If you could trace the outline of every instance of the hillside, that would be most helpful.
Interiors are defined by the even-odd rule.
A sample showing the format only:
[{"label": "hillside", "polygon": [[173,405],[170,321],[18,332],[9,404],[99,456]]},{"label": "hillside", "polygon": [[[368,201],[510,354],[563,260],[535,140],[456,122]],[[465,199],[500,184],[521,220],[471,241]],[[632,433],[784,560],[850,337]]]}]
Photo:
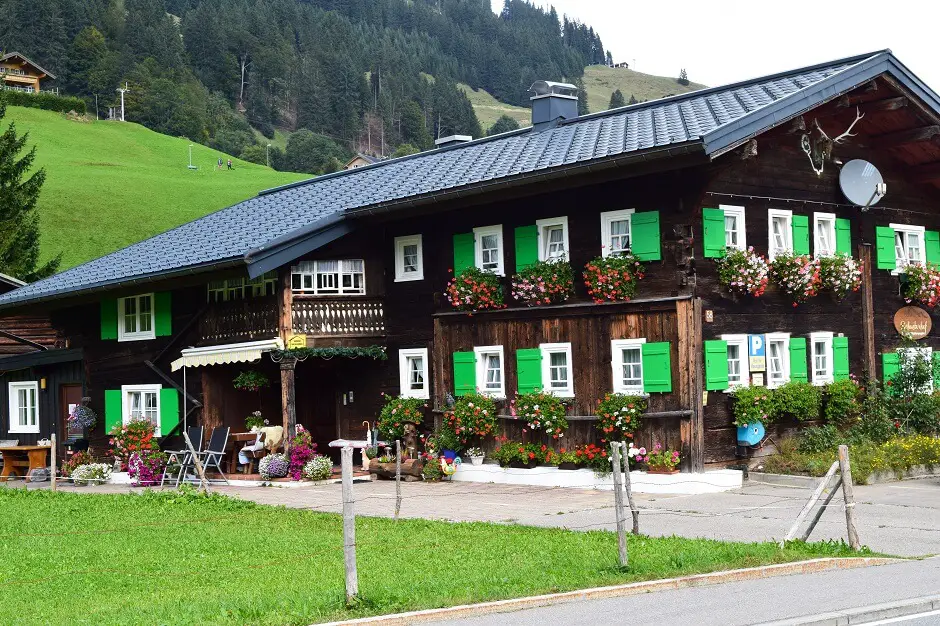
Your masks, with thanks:
[{"label": "hillside", "polygon": [[193,143],[193,163],[199,170],[187,170],[189,140],[162,135],[132,123],[71,121],[56,113],[20,107],[8,107],[6,116],[0,125],[4,130],[9,122],[15,122],[18,133],[29,132],[29,146],[37,145],[36,165],[45,167],[47,176],[39,201],[41,228],[41,258],[43,262],[61,251],[63,255],[62,270],[74,266],[255,195],[260,190],[303,179],[309,175],[273,171],[265,167],[233,159],[234,171],[219,171],[214,167],[218,158],[229,159],[228,155]]},{"label": "hillside", "polygon": [[527,126],[531,124],[531,113],[529,108],[511,105],[499,101],[483,89],[474,90],[466,84],[458,83],[458,88],[467,96],[471,103],[484,133],[503,115],[507,115],[517,120],[521,126]]},{"label": "hillside", "polygon": [[685,87],[677,83],[675,77],[667,77],[650,75],[623,68],[613,68],[602,65],[592,65],[585,68],[583,80],[588,96],[588,105],[591,112],[603,111],[608,108],[611,94],[619,87],[627,103],[632,95],[639,101],[651,100],[705,88],[705,86],[694,82]]}]

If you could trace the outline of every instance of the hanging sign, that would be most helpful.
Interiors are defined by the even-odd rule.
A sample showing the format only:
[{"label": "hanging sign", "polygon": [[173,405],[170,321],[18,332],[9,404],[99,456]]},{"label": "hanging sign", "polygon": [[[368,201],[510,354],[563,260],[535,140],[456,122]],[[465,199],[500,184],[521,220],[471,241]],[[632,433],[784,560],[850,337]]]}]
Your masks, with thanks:
[{"label": "hanging sign", "polygon": [[303,335],[294,335],[289,338],[287,344],[287,348],[290,349],[307,348],[307,337],[304,333]]},{"label": "hanging sign", "polygon": [[766,363],[765,352],[766,348],[764,335],[748,335],[748,346],[749,368],[750,372],[761,372],[766,370]]},{"label": "hanging sign", "polygon": [[915,306],[905,306],[897,311],[894,317],[894,325],[898,333],[903,336],[908,336],[915,340],[924,338],[929,334],[932,327],[932,321],[930,315],[924,310]]}]

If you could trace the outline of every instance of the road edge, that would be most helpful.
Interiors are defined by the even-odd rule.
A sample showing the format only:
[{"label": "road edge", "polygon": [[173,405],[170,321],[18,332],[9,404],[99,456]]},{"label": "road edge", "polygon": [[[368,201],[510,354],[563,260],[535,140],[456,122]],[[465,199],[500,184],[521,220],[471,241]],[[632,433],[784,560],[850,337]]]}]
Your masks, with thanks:
[{"label": "road edge", "polygon": [[320,626],[331,626],[365,624],[379,624],[383,626],[395,626],[412,624],[434,620],[454,619],[540,607],[575,601],[629,596],[662,591],[781,576],[812,573],[836,569],[850,569],[902,562],[907,559],[875,557],[845,557],[841,558],[823,558],[757,567],[723,571],[680,577],[577,590],[573,591],[447,607],[329,622]]},{"label": "road edge", "polygon": [[861,624],[914,615],[940,610],[940,594],[905,600],[885,603],[850,609],[765,623],[761,626],[843,626],[851,624]]}]

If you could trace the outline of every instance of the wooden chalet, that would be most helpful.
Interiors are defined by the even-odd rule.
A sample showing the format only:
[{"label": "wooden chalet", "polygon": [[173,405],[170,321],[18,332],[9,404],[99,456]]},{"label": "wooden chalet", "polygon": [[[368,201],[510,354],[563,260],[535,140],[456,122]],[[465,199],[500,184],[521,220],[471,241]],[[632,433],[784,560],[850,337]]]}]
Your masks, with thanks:
[{"label": "wooden chalet", "polygon": [[36,93],[40,93],[42,81],[47,80],[55,80],[55,76],[17,51],[4,54],[0,54],[0,85],[4,89]]},{"label": "wooden chalet", "polygon": [[[242,428],[246,415],[259,408],[270,420],[304,424],[324,451],[332,438],[361,436],[363,420],[375,420],[384,393],[424,397],[438,417],[449,396],[476,387],[508,402],[519,388],[546,385],[545,363],[552,363],[573,416],[591,416],[597,400],[612,391],[647,394],[650,407],[637,441],[680,448],[686,471],[740,460],[727,392],[735,384],[777,385],[794,378],[821,384],[850,375],[881,378],[882,360],[899,342],[891,319],[902,305],[899,285],[908,262],[940,261],[940,99],[887,50],[580,117],[570,86],[542,82],[533,100],[533,127],[317,178],[278,189],[0,297],[0,315],[45,310],[72,350],[81,350],[86,394],[104,419],[92,438],[133,415],[149,416],[165,437],[186,422]],[[840,303],[821,295],[798,307],[773,289],[761,298],[734,297],[718,284],[715,259],[726,247],[752,247],[762,254],[849,252],[864,263],[863,287]],[[575,268],[576,295],[563,304],[526,308],[509,297],[508,281],[517,267],[561,255]],[[578,276],[590,259],[628,249],[643,260],[647,271],[632,302],[594,304]],[[454,311],[443,294],[452,273],[472,265],[502,276],[508,308],[472,314]],[[862,158],[882,171],[887,196],[866,209],[845,199],[839,185],[840,166]],[[267,373],[274,384],[258,393],[235,391],[231,380],[247,368]],[[750,335],[762,335],[767,344],[766,372],[748,372],[746,354]],[[597,441],[591,421],[573,420],[566,444]],[[504,404],[503,432],[518,440],[522,431]],[[1,404],[0,439],[13,420]],[[935,334],[919,340],[926,350],[940,349]],[[300,363],[286,346],[308,347]],[[796,426],[787,423],[770,426],[771,436]]]}]

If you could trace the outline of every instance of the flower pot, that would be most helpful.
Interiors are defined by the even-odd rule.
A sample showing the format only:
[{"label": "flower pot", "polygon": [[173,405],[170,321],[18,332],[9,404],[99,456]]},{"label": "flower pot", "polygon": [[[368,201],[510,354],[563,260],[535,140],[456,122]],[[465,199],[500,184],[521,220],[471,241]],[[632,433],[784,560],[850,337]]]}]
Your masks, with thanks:
[{"label": "flower pot", "polygon": [[536,466],[536,462],[533,460],[526,462],[518,461],[514,461],[510,462],[509,466],[510,468],[525,469],[532,469]]},{"label": "flower pot", "polygon": [[455,451],[448,449],[443,449],[442,452],[442,456],[449,461],[453,461],[457,455]]},{"label": "flower pot", "polygon": [[753,424],[746,424],[737,428],[737,435],[738,445],[749,446],[755,446],[762,441],[766,433],[764,425],[758,422]]},{"label": "flower pot", "polygon": [[578,470],[578,465],[573,462],[563,462],[558,465],[558,470]]},{"label": "flower pot", "polygon": [[681,470],[677,469],[670,469],[665,467],[659,468],[649,467],[647,471],[648,474],[661,474],[666,475],[679,474]]},{"label": "flower pot", "polygon": [[481,455],[482,456],[474,456],[470,457],[472,465],[477,466],[478,466],[482,465],[484,460],[485,456]]}]

